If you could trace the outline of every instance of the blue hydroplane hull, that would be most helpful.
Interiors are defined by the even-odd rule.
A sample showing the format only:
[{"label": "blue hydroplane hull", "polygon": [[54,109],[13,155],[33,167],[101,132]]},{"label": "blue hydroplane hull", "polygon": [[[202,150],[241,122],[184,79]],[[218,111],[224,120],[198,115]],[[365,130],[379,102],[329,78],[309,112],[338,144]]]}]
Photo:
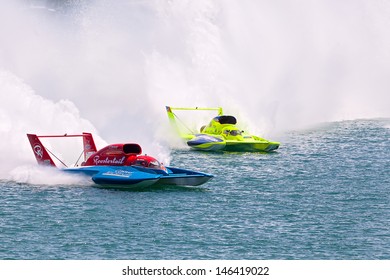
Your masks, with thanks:
[{"label": "blue hydroplane hull", "polygon": [[[97,150],[91,133],[85,133],[81,134],[49,135],[39,136],[35,134],[26,134],[29,140],[38,164],[56,167],[56,164],[40,140],[43,137],[49,138],[58,137],[81,137],[83,140],[83,148],[84,160],[78,167],[76,161],[75,167],[60,169],[68,173],[85,175],[98,185],[108,188],[124,189],[148,187],[156,184],[161,185],[195,186],[200,185],[210,180],[213,176],[209,174],[183,169],[170,167],[166,167],[153,157],[146,155],[142,155],[142,149],[137,143],[127,143],[111,144],[99,150]],[[66,167],[66,164],[57,157],[55,158]]]},{"label": "blue hydroplane hull", "polygon": [[62,169],[63,171],[75,174],[82,174],[90,177],[94,183],[106,188],[127,189],[148,187],[154,185],[198,186],[210,180],[213,176],[209,174],[177,168],[169,167],[166,168],[166,172],[159,169],[154,169],[137,166],[83,166],[79,167]]}]

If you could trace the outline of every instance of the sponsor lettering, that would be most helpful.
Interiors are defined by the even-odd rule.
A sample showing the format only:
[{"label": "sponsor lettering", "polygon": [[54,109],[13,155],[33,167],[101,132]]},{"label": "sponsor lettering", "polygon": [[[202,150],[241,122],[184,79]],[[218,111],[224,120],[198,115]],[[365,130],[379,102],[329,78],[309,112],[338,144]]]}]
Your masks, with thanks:
[{"label": "sponsor lettering", "polygon": [[128,178],[131,177],[132,173],[132,172],[127,171],[123,170],[117,170],[113,171],[108,171],[102,174],[102,175],[109,176],[124,177]]},{"label": "sponsor lettering", "polygon": [[122,158],[118,159],[116,157],[112,158],[107,157],[104,159],[100,159],[100,156],[96,155],[93,159],[94,164],[97,165],[123,165],[125,161],[126,157],[124,155]]}]

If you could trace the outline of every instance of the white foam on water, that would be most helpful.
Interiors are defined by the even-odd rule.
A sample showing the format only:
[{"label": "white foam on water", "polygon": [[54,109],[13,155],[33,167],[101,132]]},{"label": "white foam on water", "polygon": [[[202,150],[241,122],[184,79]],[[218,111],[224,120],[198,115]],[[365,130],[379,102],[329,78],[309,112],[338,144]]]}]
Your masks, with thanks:
[{"label": "white foam on water", "polygon": [[8,179],[20,183],[25,183],[43,186],[50,185],[58,185],[81,186],[88,186],[93,185],[93,181],[89,177],[78,174],[69,174],[58,169],[51,167],[46,167],[35,165],[22,165],[17,167],[10,171]]},{"label": "white foam on water", "polygon": [[168,143],[173,141],[166,129],[168,122],[164,105],[183,107],[223,107],[226,114],[235,115],[243,129],[276,140],[279,133],[321,122],[360,118],[390,117],[390,80],[387,75],[390,71],[390,22],[388,18],[390,3],[381,0],[365,1],[288,1],[233,1],[191,0],[161,1],[96,0],[86,3],[79,1],[66,2],[36,0],[32,6],[30,1],[2,1],[0,9],[0,92],[2,101],[0,107],[0,130],[3,146],[0,151],[6,161],[2,161],[0,171],[5,176],[11,168],[34,161],[25,136],[26,132],[51,134],[90,131],[99,135],[108,142],[138,142],[146,153],[152,155],[167,164],[171,161]]},{"label": "white foam on water", "polygon": [[[55,103],[40,96],[35,94],[33,90],[20,79],[8,72],[0,69],[0,90],[5,98],[2,99],[0,113],[0,138],[2,139],[0,149],[0,154],[2,158],[0,162],[0,176],[4,179],[8,179],[18,177],[16,173],[21,172],[26,172],[30,174],[33,170],[30,165],[35,163],[35,158],[28,140],[26,134],[31,133],[40,135],[51,134],[78,133],[85,131],[96,133],[96,130],[90,122],[80,116],[79,111],[71,101],[67,100],[61,100]],[[100,144],[106,143],[96,134],[96,142]],[[71,155],[74,146],[68,146],[68,151]],[[83,149],[79,146],[77,154]],[[41,176],[43,171],[41,171],[39,176]],[[47,174],[44,178],[51,175]],[[48,142],[48,147],[51,147]]]}]

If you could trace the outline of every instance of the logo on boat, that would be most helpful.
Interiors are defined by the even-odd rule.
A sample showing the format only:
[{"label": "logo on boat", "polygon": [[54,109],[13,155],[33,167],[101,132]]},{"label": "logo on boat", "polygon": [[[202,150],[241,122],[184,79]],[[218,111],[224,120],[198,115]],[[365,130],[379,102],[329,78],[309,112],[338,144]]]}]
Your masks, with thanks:
[{"label": "logo on boat", "polygon": [[103,175],[108,176],[125,177],[130,177],[132,174],[133,173],[128,171],[122,170],[116,170],[114,171],[109,171],[102,174]]},{"label": "logo on boat", "polygon": [[38,144],[37,144],[35,145],[34,145],[33,149],[35,154],[40,158],[43,158],[43,151],[42,147]]},{"label": "logo on boat", "polygon": [[123,165],[126,157],[124,155],[122,158],[118,159],[116,157],[112,158],[107,157],[104,159],[100,159],[100,156],[96,155],[93,159],[94,164],[97,165]]}]

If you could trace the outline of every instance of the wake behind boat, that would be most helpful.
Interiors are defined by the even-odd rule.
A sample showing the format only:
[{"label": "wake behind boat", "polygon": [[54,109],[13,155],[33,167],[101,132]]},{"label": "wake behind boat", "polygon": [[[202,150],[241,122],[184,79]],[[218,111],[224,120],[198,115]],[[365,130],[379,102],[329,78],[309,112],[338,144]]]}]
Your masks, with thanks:
[{"label": "wake behind boat", "polygon": [[[233,116],[227,115],[223,115],[223,111],[221,107],[213,108],[201,108],[197,107],[193,108],[174,108],[166,105],[166,110],[171,124],[175,127],[179,134],[186,142],[188,146],[196,150],[211,151],[224,151],[247,152],[270,152],[278,149],[280,143],[278,142],[270,141],[260,137],[246,133],[242,130],[238,129],[236,125],[238,120]],[[211,120],[207,125],[202,126],[199,133],[194,133],[192,132],[186,133],[178,126],[179,119],[174,112],[176,110],[204,110],[217,111],[218,115]],[[184,124],[185,129],[189,127]]]},{"label": "wake behind boat", "polygon": [[196,186],[204,184],[214,176],[212,175],[195,171],[171,167],[166,167],[153,157],[142,154],[142,149],[140,145],[134,143],[116,144],[109,145],[99,150],[97,150],[91,133],[83,133],[75,135],[52,135],[38,136],[35,134],[26,134],[29,140],[35,156],[38,163],[42,165],[57,167],[48,150],[43,145],[40,138],[66,137],[81,137],[83,140],[83,149],[82,153],[84,160],[79,166],[71,167],[67,167],[60,159],[50,152],[61,163],[66,167],[60,169],[65,172],[73,174],[81,174],[90,177],[93,182],[100,186],[111,188],[123,189],[140,188],[156,185]]}]

